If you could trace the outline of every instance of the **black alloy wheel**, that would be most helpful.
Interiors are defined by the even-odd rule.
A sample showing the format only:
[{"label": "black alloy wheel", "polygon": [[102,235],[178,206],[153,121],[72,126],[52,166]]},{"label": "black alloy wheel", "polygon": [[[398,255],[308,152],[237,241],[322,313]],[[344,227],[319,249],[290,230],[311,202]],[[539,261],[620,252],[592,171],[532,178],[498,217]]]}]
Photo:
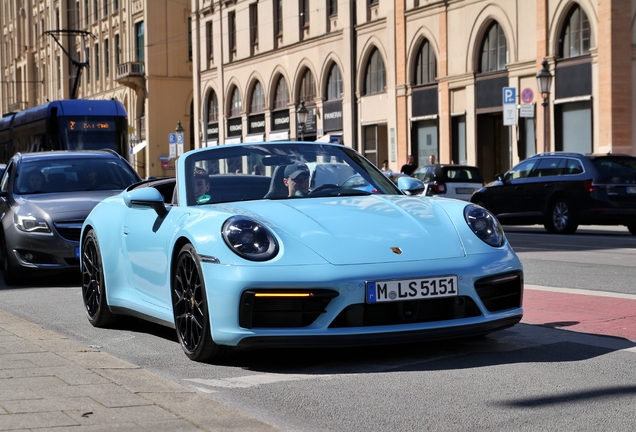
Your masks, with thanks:
[{"label": "black alloy wheel", "polygon": [[82,244],[82,295],[85,308],[89,322],[96,327],[107,327],[113,324],[117,320],[118,316],[110,311],[107,301],[103,267],[98,240],[94,231],[90,230],[86,235]]},{"label": "black alloy wheel", "polygon": [[202,271],[198,255],[191,244],[185,244],[179,252],[174,273],[172,287],[172,299],[175,327],[180,344],[186,356],[192,360],[201,362],[219,358],[226,351],[222,347],[214,343],[211,336],[210,324],[205,286],[202,276]]},{"label": "black alloy wheel", "polygon": [[575,221],[575,216],[569,203],[565,199],[559,198],[554,201],[550,206],[544,226],[546,230],[552,233],[563,234],[572,234],[577,230],[578,225]]}]

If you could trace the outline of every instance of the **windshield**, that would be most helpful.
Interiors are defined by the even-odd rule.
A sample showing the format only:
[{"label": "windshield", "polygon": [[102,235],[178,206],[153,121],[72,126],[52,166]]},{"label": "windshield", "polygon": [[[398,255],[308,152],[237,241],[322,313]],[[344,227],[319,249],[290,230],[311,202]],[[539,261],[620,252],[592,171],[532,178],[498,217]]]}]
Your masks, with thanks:
[{"label": "windshield", "polygon": [[[402,194],[392,182],[371,163],[349,147],[314,143],[263,143],[250,145],[216,147],[191,154],[186,161],[187,203],[191,205],[263,199],[288,199],[336,196],[366,195],[371,193],[388,194]],[[363,182],[346,181],[354,176],[360,176]]]},{"label": "windshield", "polygon": [[63,149],[72,151],[81,150],[97,150],[106,148],[114,150],[117,150],[117,130],[115,117],[98,117],[76,116],[74,117],[62,116],[58,118],[58,123],[62,141],[64,145]]},{"label": "windshield", "polygon": [[132,169],[119,160],[94,158],[68,159],[52,159],[21,163],[14,184],[14,193],[22,195],[29,194],[99,190],[121,190],[138,181],[138,179]]}]

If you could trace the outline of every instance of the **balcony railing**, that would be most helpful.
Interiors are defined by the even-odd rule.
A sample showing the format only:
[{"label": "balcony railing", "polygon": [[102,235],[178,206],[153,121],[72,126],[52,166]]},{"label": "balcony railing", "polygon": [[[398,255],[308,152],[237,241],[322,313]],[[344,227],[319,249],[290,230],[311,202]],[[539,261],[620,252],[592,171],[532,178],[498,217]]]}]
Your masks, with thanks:
[{"label": "balcony railing", "polygon": [[145,72],[144,66],[144,62],[129,62],[127,63],[122,63],[117,66],[117,80],[134,77],[143,77]]}]

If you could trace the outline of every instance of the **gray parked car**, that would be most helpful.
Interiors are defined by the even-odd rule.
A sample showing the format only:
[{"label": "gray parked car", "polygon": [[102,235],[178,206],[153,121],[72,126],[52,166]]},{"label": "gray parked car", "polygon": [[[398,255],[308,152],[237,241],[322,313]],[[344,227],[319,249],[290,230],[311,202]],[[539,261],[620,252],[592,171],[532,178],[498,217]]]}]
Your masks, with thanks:
[{"label": "gray parked car", "polygon": [[79,241],[82,224],[95,205],[105,198],[120,192],[131,184],[141,181],[139,176],[125,159],[112,151],[98,151],[18,153],[9,161],[0,181],[0,216],[2,223],[0,234],[0,255],[5,283],[11,285],[18,283],[22,277],[73,270],[79,271]]}]

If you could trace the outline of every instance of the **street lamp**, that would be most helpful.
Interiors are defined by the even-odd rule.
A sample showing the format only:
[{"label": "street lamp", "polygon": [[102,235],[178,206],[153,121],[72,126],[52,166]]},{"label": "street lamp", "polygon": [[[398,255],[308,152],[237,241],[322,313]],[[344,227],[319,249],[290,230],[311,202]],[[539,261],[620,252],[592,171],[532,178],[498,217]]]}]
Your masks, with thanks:
[{"label": "street lamp", "polygon": [[304,104],[304,100],[302,100],[301,103],[296,112],[297,116],[297,120],[300,130],[300,141],[304,141],[304,130],[308,115],[308,111]]},{"label": "street lamp", "polygon": [[548,62],[545,58],[542,63],[542,69],[538,72],[536,76],[538,88],[543,98],[543,102],[542,104],[544,116],[543,128],[544,130],[544,147],[543,151],[547,153],[547,121],[548,103],[548,99],[550,92],[552,79],[553,77],[550,72],[548,68]]}]

